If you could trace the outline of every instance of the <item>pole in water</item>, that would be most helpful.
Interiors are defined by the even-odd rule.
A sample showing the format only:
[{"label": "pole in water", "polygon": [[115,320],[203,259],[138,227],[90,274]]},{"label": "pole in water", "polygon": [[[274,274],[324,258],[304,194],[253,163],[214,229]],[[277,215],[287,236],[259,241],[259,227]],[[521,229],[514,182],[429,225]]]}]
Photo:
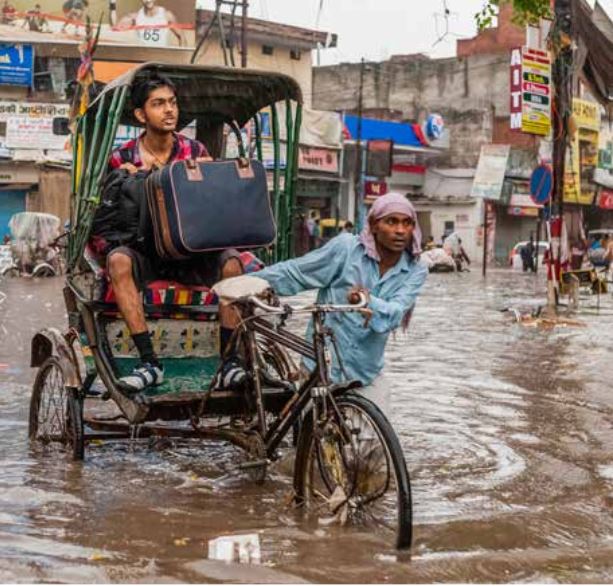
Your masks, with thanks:
[{"label": "pole in water", "polygon": [[488,239],[488,203],[486,199],[483,202],[484,210],[483,219],[483,258],[482,275],[485,279],[487,271],[487,261]]}]

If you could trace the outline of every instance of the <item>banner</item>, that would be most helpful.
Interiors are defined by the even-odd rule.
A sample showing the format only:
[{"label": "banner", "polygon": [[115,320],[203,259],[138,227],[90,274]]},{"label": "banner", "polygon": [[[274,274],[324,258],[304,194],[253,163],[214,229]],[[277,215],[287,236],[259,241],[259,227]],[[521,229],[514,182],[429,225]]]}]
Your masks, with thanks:
[{"label": "banner", "polygon": [[486,144],[481,147],[481,152],[475,176],[471,193],[471,197],[492,200],[500,200],[510,151],[510,145],[502,145]]},{"label": "banner", "polygon": [[193,47],[195,43],[194,23],[195,13],[195,1],[147,0],[47,0],[43,3],[37,4],[28,0],[10,0],[9,5],[13,8],[8,19],[5,15],[0,24],[0,38],[13,40],[27,38],[28,42],[50,41],[50,34],[55,42],[71,41],[84,37],[86,16],[89,16],[94,23],[98,23],[102,17],[100,44],[113,44],[140,45],[159,48],[170,47]]},{"label": "banner", "polygon": [[566,160],[564,202],[585,205],[592,205],[596,192],[596,185],[592,181],[598,165],[600,140],[599,133],[601,123],[600,114],[600,107],[596,103],[574,98],[573,103],[573,115],[578,130],[573,136],[567,151]]},{"label": "banner", "polygon": [[524,47],[513,49],[511,54],[510,87],[511,98],[510,109],[510,124],[512,130],[544,136],[549,135],[551,129],[552,111],[552,105],[551,58],[548,52]]},{"label": "banner", "polygon": [[20,44],[10,44],[0,43],[0,85],[11,85],[32,87],[33,83],[34,59],[34,49],[32,45]]},{"label": "banner", "polygon": [[70,138],[64,124],[54,124],[54,120],[65,120],[69,115],[70,106],[66,104],[0,101],[0,121],[6,125],[5,137],[0,136],[0,141],[4,147],[11,149],[64,150],[69,143]]}]

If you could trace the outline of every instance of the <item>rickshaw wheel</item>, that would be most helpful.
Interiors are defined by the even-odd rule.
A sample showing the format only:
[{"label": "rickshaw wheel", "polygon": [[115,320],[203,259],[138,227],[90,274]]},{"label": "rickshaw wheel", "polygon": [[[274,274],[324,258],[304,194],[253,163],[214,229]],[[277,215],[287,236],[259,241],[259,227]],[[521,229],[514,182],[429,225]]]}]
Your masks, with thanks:
[{"label": "rickshaw wheel", "polygon": [[32,273],[34,277],[52,277],[56,275],[56,271],[50,264],[44,263],[34,268],[33,273]]},{"label": "rickshaw wheel", "polygon": [[51,356],[40,366],[34,382],[30,404],[29,423],[29,436],[30,440],[46,446],[54,443],[59,444],[69,449],[73,460],[83,460],[84,454],[83,403],[76,389],[69,388],[65,384],[65,378],[61,363],[56,357]]},{"label": "rickshaw wheel", "polygon": [[18,268],[13,266],[11,266],[4,269],[0,272],[0,276],[5,277],[12,277],[10,278],[18,277],[20,273]]}]

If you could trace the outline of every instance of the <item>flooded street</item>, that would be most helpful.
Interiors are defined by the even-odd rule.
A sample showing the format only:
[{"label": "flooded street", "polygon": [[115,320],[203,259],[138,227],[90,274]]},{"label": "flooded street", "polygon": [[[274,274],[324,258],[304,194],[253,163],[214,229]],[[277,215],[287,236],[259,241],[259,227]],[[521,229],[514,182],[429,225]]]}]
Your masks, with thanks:
[{"label": "flooded street", "polygon": [[[506,271],[493,271],[484,282],[477,270],[468,274],[430,275],[407,336],[398,334],[388,347],[388,374],[393,386],[393,424],[401,439],[413,485],[415,537],[411,556],[400,556],[369,539],[331,527],[305,527],[290,509],[291,477],[283,466],[275,468],[262,488],[254,485],[246,475],[226,475],[235,455],[233,448],[205,442],[128,442],[87,445],[85,463],[72,463],[67,457],[43,455],[30,448],[27,438],[28,405],[34,372],[28,367],[30,338],[41,326],[65,327],[61,280],[30,281],[19,279],[0,283],[6,296],[0,310],[0,581],[53,582],[211,582],[215,581],[292,582],[608,582],[613,581],[613,342],[613,298],[605,296],[599,314],[592,298],[575,317],[586,326],[545,329],[515,324],[504,307],[528,308],[545,302],[545,279]],[[207,560],[207,541],[223,535],[258,533],[262,549],[260,565],[230,564]]]}]

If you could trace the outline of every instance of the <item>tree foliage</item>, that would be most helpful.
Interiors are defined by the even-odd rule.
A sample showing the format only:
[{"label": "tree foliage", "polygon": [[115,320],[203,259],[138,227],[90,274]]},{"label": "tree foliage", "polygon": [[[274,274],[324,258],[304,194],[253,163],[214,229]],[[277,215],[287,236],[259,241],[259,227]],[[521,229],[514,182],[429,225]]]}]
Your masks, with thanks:
[{"label": "tree foliage", "polygon": [[550,0],[485,0],[485,4],[482,10],[475,15],[475,19],[480,30],[491,26],[494,19],[497,15],[501,5],[506,4],[512,4],[514,11],[514,21],[519,24],[536,23],[542,17],[551,17]]}]

